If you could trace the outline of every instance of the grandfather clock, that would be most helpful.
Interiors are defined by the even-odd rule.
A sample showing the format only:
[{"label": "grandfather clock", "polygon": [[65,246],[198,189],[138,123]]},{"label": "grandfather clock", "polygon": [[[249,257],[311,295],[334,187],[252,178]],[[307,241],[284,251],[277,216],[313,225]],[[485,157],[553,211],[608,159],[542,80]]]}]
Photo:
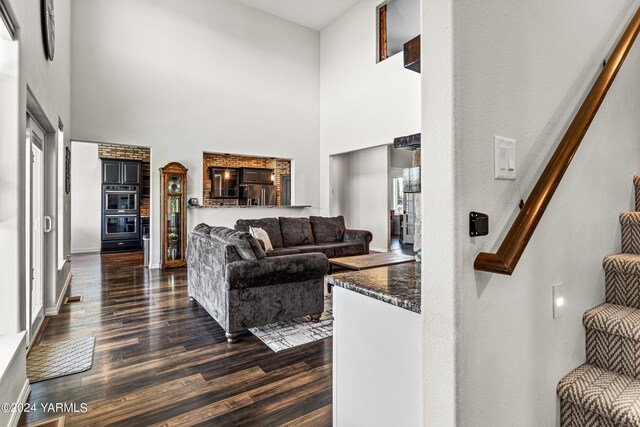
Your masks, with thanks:
[{"label": "grandfather clock", "polygon": [[183,267],[186,266],[185,256],[186,238],[186,202],[185,198],[187,194],[187,175],[188,169],[179,163],[173,162],[160,169],[161,175],[161,223],[162,247],[161,251],[162,255],[162,269]]}]

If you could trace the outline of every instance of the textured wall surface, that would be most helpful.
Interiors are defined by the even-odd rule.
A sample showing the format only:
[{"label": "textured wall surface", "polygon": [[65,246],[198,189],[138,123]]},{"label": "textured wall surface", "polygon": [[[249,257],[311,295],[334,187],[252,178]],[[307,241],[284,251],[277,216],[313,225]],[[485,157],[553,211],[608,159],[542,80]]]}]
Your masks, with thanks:
[{"label": "textured wall surface", "polygon": [[[619,213],[633,208],[633,175],[640,170],[640,82],[640,43],[635,46],[627,59],[512,276],[475,272],[472,262],[479,251],[495,252],[518,212],[518,201],[526,198],[625,26],[640,3],[628,0],[614,4],[591,0],[525,2],[454,0],[450,14],[441,13],[444,6],[426,1],[424,29],[433,51],[424,62],[424,125],[425,131],[423,161],[425,196],[425,278],[425,357],[426,417],[432,425],[491,426],[557,426],[559,406],[554,389],[562,376],[585,361],[583,312],[604,301],[603,256],[620,251]],[[493,179],[495,135],[516,138],[516,181]],[[470,239],[468,232],[469,211],[486,212],[491,221],[489,236]],[[560,282],[566,284],[566,310],[561,318],[553,319],[552,286]]]}]

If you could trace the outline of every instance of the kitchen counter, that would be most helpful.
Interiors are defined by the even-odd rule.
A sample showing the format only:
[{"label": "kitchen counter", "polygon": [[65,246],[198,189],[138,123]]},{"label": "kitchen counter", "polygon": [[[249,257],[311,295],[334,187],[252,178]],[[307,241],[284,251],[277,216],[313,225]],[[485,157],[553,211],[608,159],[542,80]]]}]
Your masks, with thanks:
[{"label": "kitchen counter", "polygon": [[327,282],[333,284],[333,426],[356,426],[380,427],[395,426],[418,427],[422,425],[422,333],[420,309],[420,264],[410,263],[358,271],[340,273],[324,278]]},{"label": "kitchen counter", "polygon": [[226,205],[222,206],[218,205],[214,206],[188,206],[188,209],[253,209],[257,208],[270,209],[282,208],[289,209],[300,209],[312,207],[309,205],[267,205],[263,206],[257,205],[253,205],[249,206],[245,205]]},{"label": "kitchen counter", "polygon": [[420,263],[409,263],[357,271],[349,271],[325,277],[327,283],[353,291],[389,304],[417,313],[421,313],[421,286]]}]

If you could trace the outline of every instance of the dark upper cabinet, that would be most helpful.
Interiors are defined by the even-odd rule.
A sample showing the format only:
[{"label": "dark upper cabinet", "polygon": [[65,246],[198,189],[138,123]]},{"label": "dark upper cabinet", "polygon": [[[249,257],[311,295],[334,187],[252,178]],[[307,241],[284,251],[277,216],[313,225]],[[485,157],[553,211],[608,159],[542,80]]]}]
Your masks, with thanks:
[{"label": "dark upper cabinet", "polygon": [[122,184],[140,184],[140,178],[141,166],[140,162],[122,162]]},{"label": "dark upper cabinet", "polygon": [[211,182],[211,190],[210,197],[214,199],[221,198],[239,198],[239,178],[238,169],[231,168],[227,169],[210,167],[209,171]]},{"label": "dark upper cabinet", "polygon": [[260,170],[259,173],[259,179],[261,183],[265,184],[269,184],[273,182],[272,179],[273,171],[271,170]]},{"label": "dark upper cabinet", "polygon": [[273,184],[272,178],[273,170],[271,169],[244,168],[243,168],[240,171],[240,179],[242,184]]},{"label": "dark upper cabinet", "polygon": [[138,185],[140,182],[141,166],[141,162],[114,160],[106,160],[102,160],[102,180],[104,184],[119,184]]},{"label": "dark upper cabinet", "polygon": [[119,161],[103,160],[103,176],[102,181],[106,184],[120,184],[121,180],[122,162]]},{"label": "dark upper cabinet", "polygon": [[258,170],[252,169],[242,169],[241,175],[241,179],[243,183],[259,183],[260,181],[260,175]]}]

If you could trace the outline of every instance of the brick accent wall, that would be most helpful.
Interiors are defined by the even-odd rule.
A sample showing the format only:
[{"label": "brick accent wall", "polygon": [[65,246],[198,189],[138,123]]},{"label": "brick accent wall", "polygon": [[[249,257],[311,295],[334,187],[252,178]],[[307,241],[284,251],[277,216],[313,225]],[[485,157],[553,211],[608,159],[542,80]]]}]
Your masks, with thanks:
[{"label": "brick accent wall", "polygon": [[151,162],[151,152],[150,148],[143,147],[109,144],[99,144],[98,151],[99,158],[106,158],[126,160],[133,160],[145,162]]},{"label": "brick accent wall", "polygon": [[[98,156],[101,158],[108,158],[113,159],[138,161],[150,163],[151,159],[151,152],[150,148],[136,146],[132,146],[111,144],[99,144],[98,149]],[[142,197],[140,203],[140,217],[150,217],[150,197]]]},{"label": "brick accent wall", "polygon": [[290,160],[232,155],[227,156],[222,153],[204,153],[203,158],[203,206],[210,206],[219,205],[222,203],[226,205],[238,205],[237,199],[210,199],[211,185],[211,181],[209,175],[209,167],[226,168],[260,168],[273,169],[275,173],[275,180],[274,184],[276,188],[277,200],[277,204],[282,204],[282,189],[282,175],[291,175],[291,162]]}]

